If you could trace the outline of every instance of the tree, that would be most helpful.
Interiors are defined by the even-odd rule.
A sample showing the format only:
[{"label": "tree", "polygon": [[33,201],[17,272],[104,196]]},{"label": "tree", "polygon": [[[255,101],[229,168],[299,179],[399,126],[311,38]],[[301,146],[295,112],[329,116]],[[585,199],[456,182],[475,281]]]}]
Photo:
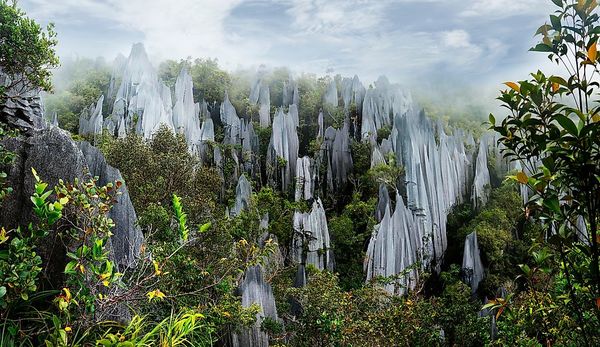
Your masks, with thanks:
[{"label": "tree", "polygon": [[597,331],[600,318],[600,275],[598,266],[599,250],[598,225],[600,217],[600,110],[598,94],[600,87],[596,76],[600,66],[597,51],[597,42],[600,36],[600,27],[596,10],[598,3],[594,0],[552,0],[558,9],[550,16],[550,24],[544,24],[537,31],[536,35],[542,35],[542,42],[535,46],[532,51],[548,53],[548,59],[563,66],[566,76],[547,76],[540,71],[531,74],[532,78],[517,83],[507,82],[508,89],[498,98],[510,113],[497,125],[494,116],[490,115],[493,130],[500,134],[499,142],[505,147],[504,156],[520,163],[524,170],[517,173],[513,178],[529,188],[533,193],[526,206],[526,214],[538,218],[545,227],[545,234],[540,239],[548,241],[538,244],[540,248],[550,248],[559,260],[560,270],[556,281],[563,281],[568,294],[561,300],[572,308],[580,326],[589,334]]},{"label": "tree", "polygon": [[58,67],[59,61],[55,51],[57,42],[53,24],[49,24],[45,30],[33,20],[25,16],[24,12],[17,8],[16,2],[9,4],[8,0],[0,0],[0,70],[8,78],[0,88],[0,100],[22,96],[38,88],[45,91],[52,91],[51,74],[50,69]]}]

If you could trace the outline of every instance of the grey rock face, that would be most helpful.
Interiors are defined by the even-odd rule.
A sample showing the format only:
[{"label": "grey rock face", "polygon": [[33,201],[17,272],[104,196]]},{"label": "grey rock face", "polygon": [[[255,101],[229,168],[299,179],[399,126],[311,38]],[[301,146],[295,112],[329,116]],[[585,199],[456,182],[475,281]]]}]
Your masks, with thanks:
[{"label": "grey rock face", "polygon": [[299,148],[299,141],[294,118],[290,113],[284,113],[282,109],[279,109],[273,121],[273,128],[268,150],[267,155],[267,162],[274,168],[279,171],[277,173],[281,180],[281,187],[282,191],[287,191],[294,179]]},{"label": "grey rock face", "polygon": [[[418,261],[425,267],[435,264],[434,269],[439,270],[440,262],[447,247],[446,222],[448,214],[454,205],[461,202],[467,196],[471,182],[470,174],[472,167],[469,159],[473,154],[465,148],[465,136],[459,132],[448,136],[441,125],[429,121],[422,112],[415,112],[413,106],[407,106],[402,98],[400,103],[396,98],[388,102],[394,113],[396,109],[407,110],[403,113],[396,113],[389,141],[381,141],[381,153],[394,153],[397,165],[403,166],[406,195],[405,199],[397,196],[394,212],[385,202],[389,200],[382,190],[377,211],[377,218],[381,220],[374,232],[368,247],[366,265],[367,281],[379,275],[386,276],[401,276],[395,284],[385,287],[390,292],[401,294],[413,286],[417,273],[412,271],[406,273],[408,267]],[[376,87],[387,87],[384,82]]]},{"label": "grey rock face", "polygon": [[490,186],[490,175],[488,167],[488,136],[486,134],[481,138],[478,153],[476,161],[475,174],[473,185],[471,200],[475,209],[479,209],[486,204],[491,189]]},{"label": "grey rock face", "polygon": [[465,240],[462,265],[463,277],[466,282],[470,285],[472,293],[476,292],[481,281],[484,277],[484,268],[480,256],[476,232],[473,232],[467,236]]},{"label": "grey rock face", "polygon": [[133,131],[148,138],[163,124],[174,130],[171,94],[170,89],[158,79],[158,74],[150,62],[142,44],[138,43],[132,46],[131,52],[127,60],[115,63],[113,80],[121,79],[121,83],[115,94],[110,120],[116,129],[124,128],[125,132]]},{"label": "grey rock face", "polygon": [[[421,259],[417,256],[422,252],[424,245],[422,240],[423,230],[418,221],[410,210],[406,208],[401,197],[397,194],[395,211],[391,212],[389,203],[385,205],[383,217],[372,235],[367,252],[367,258],[365,266],[368,280],[379,276],[388,277],[398,277],[391,283],[384,286],[387,292],[402,295],[409,289],[413,289],[417,278],[417,271],[407,269]],[[385,202],[387,191],[381,191],[380,202]]]},{"label": "grey rock face", "polygon": [[321,270],[326,269],[332,271],[334,267],[334,259],[333,252],[331,248],[326,216],[321,200],[317,199],[313,203],[310,213],[303,213],[296,211],[294,215],[294,232],[292,248],[292,258],[299,264],[303,266],[310,264]]},{"label": "grey rock face", "polygon": [[104,97],[105,96],[101,95],[95,104],[91,104],[87,109],[85,107],[82,112],[79,119],[79,135],[98,135],[102,133],[103,123],[102,106],[103,108]]},{"label": "grey rock face", "polygon": [[231,216],[238,216],[242,211],[247,209],[249,205],[252,192],[251,186],[245,175],[240,175],[236,188],[236,197],[235,204],[231,211]]},{"label": "grey rock face", "polygon": [[341,93],[344,104],[344,108],[347,110],[353,102],[358,110],[362,110],[363,100],[365,96],[366,90],[363,85],[356,74],[352,79],[348,78],[342,78],[342,88]]},{"label": "grey rock face", "polygon": [[305,156],[297,159],[296,170],[296,180],[295,201],[308,200],[312,199],[313,190],[314,184],[314,179],[311,168],[311,161],[309,157]]},{"label": "grey rock face", "polygon": [[[173,124],[176,131],[184,135],[191,150],[196,150],[200,144],[202,134],[199,115],[200,111],[200,105],[194,103],[193,96],[193,85],[192,78],[187,69],[183,68],[178,77],[175,86],[175,104],[173,107]],[[170,100],[170,90],[168,93]]]},{"label": "grey rock face", "polygon": [[[116,198],[116,203],[110,211],[109,216],[116,224],[111,241],[115,260],[121,272],[127,268],[134,266],[140,251],[144,238],[140,228],[137,224],[137,216],[129,196],[125,183],[119,190],[123,193]],[[124,182],[123,178],[118,170],[107,164],[103,155],[98,149],[87,142],[79,142],[78,146],[84,156],[90,174],[99,178],[98,185],[105,185],[111,182],[119,181]]]},{"label": "grey rock face", "polygon": [[378,201],[377,206],[375,212],[375,218],[377,222],[381,222],[384,216],[386,211],[389,207],[391,203],[388,190],[385,184],[380,184],[379,189]]},{"label": "grey rock face", "polygon": [[258,347],[269,347],[269,339],[267,334],[261,330],[261,324],[265,317],[278,321],[277,310],[275,303],[275,299],[270,284],[264,280],[264,271],[262,266],[258,265],[248,269],[245,273],[243,281],[239,289],[242,296],[242,307],[249,307],[255,303],[260,307],[260,311],[257,315],[257,320],[252,328],[243,330],[238,334],[232,334],[232,345],[235,347],[243,347],[247,346]]},{"label": "grey rock face", "polygon": [[[42,127],[40,122],[42,118],[38,115],[33,114],[34,118],[25,119],[20,125],[26,124],[19,137],[3,141],[7,149],[17,154],[17,159],[9,170],[9,184],[14,190],[4,203],[0,219],[0,224],[13,228],[19,225],[26,225],[36,220],[31,207],[30,196],[34,190],[34,179],[30,168],[35,168],[39,176],[53,188],[61,179],[67,182],[72,182],[76,179],[83,180],[90,178],[90,173],[99,177],[99,185],[122,178],[118,171],[107,164],[99,151],[87,143],[76,144],[68,133],[54,126]],[[117,225],[109,242],[109,255],[119,267],[120,272],[135,264],[144,237],[139,228],[135,226],[136,218],[135,213],[125,187],[109,215]],[[51,234],[46,242],[38,245],[38,251],[46,267],[44,272],[47,281],[54,288],[60,288],[63,284],[63,271],[67,261],[66,250],[57,235]],[[126,318],[127,310],[119,305],[110,308],[111,312],[103,312],[97,314],[115,318]],[[10,125],[17,123],[9,113],[0,112],[0,118]],[[22,111],[16,114],[23,116]]]},{"label": "grey rock face", "polygon": [[240,118],[239,118],[235,109],[229,99],[228,94],[226,92],[224,100],[220,108],[220,115],[221,121],[225,128],[225,135],[224,144],[238,144],[240,140],[241,122]]},{"label": "grey rock face", "polygon": [[350,150],[350,142],[349,123],[345,122],[342,129],[335,129],[329,126],[325,131],[324,140],[321,146],[321,150],[322,156],[316,160],[320,162],[326,159],[327,175],[327,190],[331,193],[335,189],[344,185],[347,181],[348,176],[353,168],[353,162]]},{"label": "grey rock face", "polygon": [[387,126],[392,127],[394,116],[402,116],[412,110],[413,105],[411,95],[405,92],[397,85],[393,85],[382,75],[375,83],[375,88],[371,88],[366,90],[362,106],[362,114],[361,137],[366,138],[372,137],[376,138],[377,130]]},{"label": "grey rock face", "polygon": [[259,106],[259,112],[260,126],[264,128],[270,126],[271,122],[270,115],[270,107],[271,103],[270,98],[270,91],[268,86],[263,86],[260,90],[260,95],[258,100]]}]

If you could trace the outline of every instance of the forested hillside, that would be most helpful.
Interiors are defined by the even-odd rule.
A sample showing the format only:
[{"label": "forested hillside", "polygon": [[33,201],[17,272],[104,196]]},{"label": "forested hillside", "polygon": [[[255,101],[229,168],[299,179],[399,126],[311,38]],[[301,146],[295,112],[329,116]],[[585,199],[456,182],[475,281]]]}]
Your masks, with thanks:
[{"label": "forested hillside", "polygon": [[113,60],[81,58],[59,61],[55,50],[58,39],[52,25],[44,29],[11,2],[0,0],[0,327],[0,346],[478,346],[482,345],[595,346],[600,344],[600,288],[598,223],[600,219],[600,119],[597,106],[598,38],[600,34],[596,1],[552,0],[556,10],[537,32],[541,42],[532,49],[564,67],[562,76],[534,72],[525,80],[506,83],[498,98],[505,114],[484,115],[482,103],[457,106],[450,100],[429,100],[382,76],[371,83],[354,76],[312,74],[263,66],[227,72],[217,60],[203,57],[152,62],[141,42]]}]

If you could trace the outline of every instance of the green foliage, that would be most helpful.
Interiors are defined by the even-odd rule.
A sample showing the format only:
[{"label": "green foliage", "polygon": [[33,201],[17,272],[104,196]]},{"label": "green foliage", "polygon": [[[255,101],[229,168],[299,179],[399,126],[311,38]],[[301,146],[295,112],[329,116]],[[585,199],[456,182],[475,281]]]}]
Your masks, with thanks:
[{"label": "green foliage", "polygon": [[34,193],[31,198],[34,211],[40,222],[35,226],[31,224],[27,229],[28,234],[22,232],[21,228],[7,231],[3,226],[0,230],[0,307],[10,310],[10,306],[28,300],[30,295],[36,292],[38,288],[37,283],[42,267],[41,257],[35,251],[35,243],[48,234],[50,228],[62,215],[63,204],[59,202],[51,202],[47,200],[52,191],[47,191],[47,184],[40,180],[36,172],[32,169],[33,174],[36,180]]},{"label": "green foliage", "polygon": [[[52,91],[51,74],[50,69],[57,67],[60,63],[54,49],[57,44],[56,35],[53,24],[48,25],[45,30],[33,20],[27,17],[24,12],[17,7],[16,2],[10,4],[8,0],[0,0],[0,43],[0,66],[10,79],[10,85],[0,88],[0,103],[5,98],[18,96],[39,88],[46,91]],[[7,91],[11,91],[11,95],[6,95]]]},{"label": "green foliage", "polygon": [[470,301],[470,290],[458,280],[458,267],[447,275],[446,288],[441,298],[426,298],[413,294],[403,298],[389,295],[378,286],[366,286],[347,292],[340,289],[336,276],[328,272],[311,273],[308,285],[304,288],[288,290],[289,295],[301,305],[301,313],[296,320],[287,325],[287,329],[292,332],[291,346],[344,346],[348,345],[367,346],[399,345],[404,346],[432,346],[451,345],[455,342],[465,346],[478,346],[489,340],[489,319],[476,317],[477,304]]},{"label": "green foliage", "polygon": [[175,347],[182,346],[211,346],[213,341],[211,337],[214,333],[214,329],[205,323],[205,316],[199,313],[191,311],[173,314],[157,323],[148,320],[140,316],[136,316],[124,327],[113,328],[109,327],[100,339],[96,341],[96,346],[111,347],[127,347],[131,346],[140,347],[163,346]]},{"label": "green foliage", "polygon": [[387,163],[383,163],[375,166],[367,171],[367,177],[369,177],[371,181],[375,182],[377,186],[380,184],[384,184],[388,187],[392,189],[393,192],[400,192],[402,180],[401,179],[404,175],[404,168],[396,164],[395,155],[391,152],[387,159]]},{"label": "green foliage", "polygon": [[179,226],[179,234],[180,238],[183,242],[187,242],[189,235],[189,230],[187,226],[187,214],[183,211],[180,198],[177,195],[173,194],[173,200],[172,198],[174,214]]},{"label": "green foliage", "polygon": [[[527,338],[534,338],[544,344],[557,338],[554,331],[563,332],[572,343],[595,345],[598,341],[589,340],[600,328],[600,285],[598,225],[600,221],[600,126],[597,102],[598,83],[591,77],[598,71],[597,41],[600,37],[600,24],[598,26],[597,1],[553,1],[557,9],[550,17],[551,24],[541,25],[536,34],[542,36],[542,41],[530,50],[547,53],[551,61],[562,64],[565,75],[547,76],[540,71],[531,74],[531,79],[505,83],[508,88],[498,98],[509,111],[509,115],[498,123],[493,115],[489,117],[491,128],[500,135],[500,141],[506,149],[504,155],[514,161],[519,161],[528,173],[522,171],[511,177],[534,192],[526,206],[526,213],[544,224],[546,232],[536,239],[535,248],[548,250],[554,258],[560,258],[560,271],[545,279],[549,283],[564,283],[563,290],[551,294],[543,304],[542,313],[556,305],[559,316],[548,312],[555,320],[543,320],[543,334],[533,335],[529,329],[521,330]],[[576,219],[580,216],[585,217],[587,231],[577,230]],[[576,320],[581,330],[559,323],[565,320]],[[526,275],[533,271],[525,264],[521,267]],[[532,295],[539,296],[544,292],[533,287]],[[515,311],[525,314],[527,307],[519,306]],[[525,318],[528,324],[537,317],[530,316]],[[526,300],[521,304],[531,307],[531,301]]]},{"label": "green foliage", "polygon": [[[77,323],[86,326],[100,318],[96,316],[97,309],[110,304],[110,300],[105,299],[107,290],[117,282],[121,276],[109,256],[107,245],[112,234],[111,230],[115,225],[108,215],[114,200],[122,183],[117,181],[114,185],[110,183],[105,186],[97,186],[95,178],[81,183],[77,178],[73,184],[66,184],[61,180],[55,188],[58,203],[65,207],[64,213],[66,218],[70,220],[72,227],[63,232],[66,243],[71,246],[72,251],[66,253],[70,260],[65,267],[64,272],[67,277],[65,293],[54,300],[60,311],[70,322],[72,314],[76,317],[83,317]],[[74,292],[74,299],[69,298],[70,292]]]},{"label": "green foliage", "polygon": [[[15,160],[16,154],[10,151],[6,150],[2,142],[2,141],[15,135],[15,133],[4,128],[5,127],[0,123],[0,168],[10,165]],[[5,197],[12,192],[12,188],[7,186],[7,174],[4,170],[0,170],[0,208]]]},{"label": "green foliage", "polygon": [[[55,93],[46,95],[44,101],[47,115],[53,115],[56,111],[61,128],[69,131],[74,134],[78,134],[79,122],[79,117],[84,108],[88,108],[91,104],[95,104],[100,96],[107,93],[110,84],[111,72],[109,65],[100,60],[93,60],[85,58],[80,58],[74,61],[65,62],[61,68],[57,71],[54,81],[56,88]],[[105,98],[104,110],[109,110],[109,97]]]},{"label": "green foliage", "polygon": [[172,60],[168,60],[160,64],[159,69],[159,76],[168,86],[174,86],[177,78],[182,68],[187,68],[192,78],[194,86],[194,100],[199,101],[203,100],[209,103],[215,102],[219,104],[223,101],[225,93],[231,86],[231,79],[230,75],[218,66],[218,60],[214,59],[198,59],[192,60],[190,58],[177,62]]},{"label": "green foliage", "polygon": [[215,211],[220,189],[213,189],[221,186],[222,181],[215,169],[199,165],[199,159],[188,151],[188,146],[183,136],[174,134],[171,130],[163,126],[154,135],[151,140],[145,140],[136,134],[131,134],[122,139],[104,138],[101,148],[106,157],[109,164],[119,169],[128,185],[128,191],[137,213],[145,216],[145,210],[150,206],[170,206],[172,198],[172,194],[176,194],[187,208],[187,213],[190,217],[189,224],[197,224],[203,222]]},{"label": "green foliage", "polygon": [[329,230],[335,256],[336,264],[336,270],[339,274],[340,282],[341,287],[347,290],[357,288],[361,286],[363,282],[363,263],[365,255],[364,246],[368,241],[374,228],[375,222],[373,215],[375,207],[376,199],[372,198],[365,202],[361,200],[359,194],[355,193],[351,202],[346,207],[341,215],[334,217],[329,220]]}]

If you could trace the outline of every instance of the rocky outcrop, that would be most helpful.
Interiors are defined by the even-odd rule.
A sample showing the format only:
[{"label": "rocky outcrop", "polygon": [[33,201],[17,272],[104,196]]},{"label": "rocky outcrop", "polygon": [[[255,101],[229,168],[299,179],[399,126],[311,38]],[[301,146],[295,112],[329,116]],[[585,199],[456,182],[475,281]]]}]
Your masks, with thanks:
[{"label": "rocky outcrop", "polygon": [[[0,110],[0,120],[11,128],[20,130],[19,136],[4,141],[3,145],[9,150],[17,154],[17,158],[8,171],[8,184],[14,189],[4,203],[0,219],[0,224],[11,228],[27,225],[36,220],[31,207],[30,196],[34,190],[34,178],[30,168],[35,168],[39,176],[52,187],[61,179],[67,182],[89,179],[93,175],[99,178],[99,185],[122,179],[118,170],[108,165],[100,152],[88,143],[76,143],[67,132],[44,122],[37,108],[27,105],[23,108],[11,109],[13,104]],[[110,214],[116,225],[108,246],[110,258],[117,264],[120,272],[134,265],[139,254],[143,239],[141,231],[136,225],[136,215],[124,185]],[[43,273],[44,281],[54,288],[60,288],[63,284],[63,271],[67,260],[65,247],[56,234],[51,234],[44,242],[38,245],[38,251],[45,265]],[[125,318],[123,307],[114,307],[104,316],[118,315]],[[20,100],[22,105],[28,100]]]},{"label": "rocky outcrop", "polygon": [[[318,199],[313,202],[311,211],[307,213],[296,211],[293,218],[293,224],[294,232],[291,253],[292,259],[299,265],[299,269],[303,270],[307,265],[311,265],[320,270],[328,270],[333,271],[334,267],[334,256],[331,247],[326,215],[321,200]],[[301,283],[306,283],[306,278],[299,279]],[[296,286],[300,286],[297,281]]]},{"label": "rocky outcrop", "polygon": [[[125,182],[119,190],[122,193],[116,197],[116,201],[109,213],[109,216],[116,224],[113,230],[113,235],[111,239],[113,257],[121,272],[128,268],[134,266],[138,257],[144,239],[140,228],[137,224],[137,218],[135,210],[131,202]],[[79,142],[78,147],[84,156],[86,164],[90,174],[98,178],[97,184],[101,185],[105,185],[111,182],[119,181],[124,182],[124,180],[119,170],[107,164],[103,155],[98,149],[87,142]]]},{"label": "rocky outcrop", "polygon": [[478,244],[476,231],[466,236],[464,247],[462,266],[463,278],[470,286],[473,294],[477,291],[479,284],[484,279],[484,268],[480,256],[480,252]]}]

